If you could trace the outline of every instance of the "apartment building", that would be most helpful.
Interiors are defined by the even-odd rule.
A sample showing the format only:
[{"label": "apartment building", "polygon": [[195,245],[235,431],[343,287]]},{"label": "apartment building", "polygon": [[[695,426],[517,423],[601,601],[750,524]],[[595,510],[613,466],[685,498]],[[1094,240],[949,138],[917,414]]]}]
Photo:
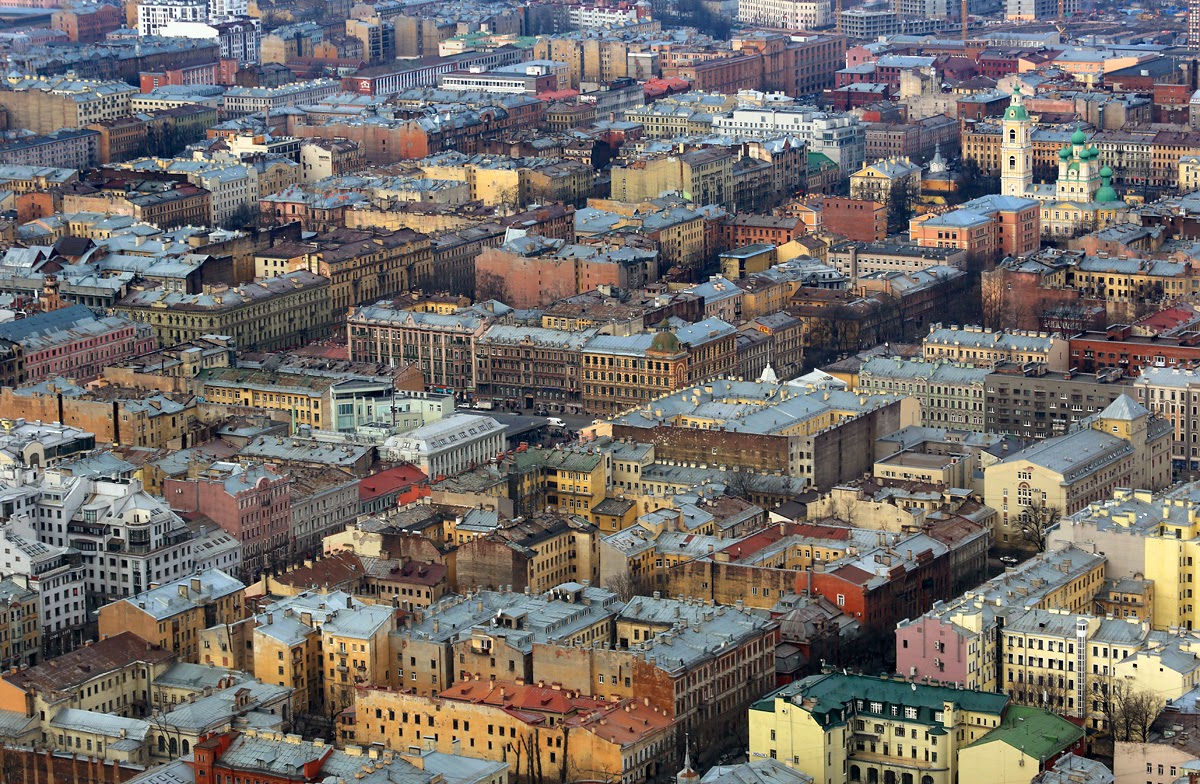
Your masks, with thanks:
[{"label": "apartment building", "polygon": [[929,361],[940,359],[987,367],[1002,363],[1021,364],[1035,362],[1044,364],[1049,371],[1062,372],[1068,369],[1067,341],[1049,334],[1017,330],[995,331],[977,326],[954,326],[944,327],[937,323],[931,325],[929,334],[923,339],[923,356]]},{"label": "apartment building", "polygon": [[153,585],[181,578],[192,573],[195,567],[192,532],[161,498],[146,492],[141,481],[127,475],[99,476],[86,471],[72,476],[69,466],[60,466],[59,470],[46,470],[39,483],[27,485],[37,496],[34,524],[39,542],[58,547],[73,547],[79,549],[87,590],[87,611],[94,612],[107,602],[142,592]]},{"label": "apartment building", "polygon": [[[857,395],[842,391],[781,388],[779,384],[714,380],[652,401],[611,419],[612,436],[655,445],[657,459],[724,467],[737,465],[740,470],[768,474],[776,471],[805,480],[821,490],[867,472],[874,461],[874,437],[867,433],[890,432],[918,422],[920,405],[912,398],[889,395]],[[722,416],[714,418],[710,404],[718,404]],[[785,427],[776,419],[775,410],[787,417]],[[713,440],[711,432],[722,432],[721,438]]]},{"label": "apartment building", "polygon": [[273,466],[224,462],[215,462],[182,478],[166,478],[162,491],[172,509],[179,512],[205,515],[240,542],[242,550],[242,576],[252,579],[265,570],[282,567],[290,554],[291,508],[291,484],[289,478]]},{"label": "apartment building", "polygon": [[[885,678],[831,673],[811,676],[776,690],[755,703],[750,712],[750,755],[772,757],[824,784],[847,780],[851,782],[922,780],[929,784],[949,784],[963,770],[982,782],[1032,781],[1050,759],[1076,746],[1084,736],[1084,730],[1045,710],[1010,705],[1007,695]],[[1038,740],[1037,745],[1028,743],[1031,732]]]},{"label": "apartment building", "polygon": [[1196,505],[1191,495],[1195,490],[1195,483],[1188,483],[1162,493],[1145,490],[1120,489],[1063,521],[1048,533],[1048,546],[1056,547],[1076,543],[1085,547],[1102,547],[1111,556],[1107,576],[1114,580],[1148,581],[1154,584],[1149,611],[1151,626],[1156,630],[1200,628],[1195,615],[1195,601],[1189,584],[1196,579],[1193,564],[1197,563]]},{"label": "apartment building", "polygon": [[211,292],[199,295],[155,289],[134,292],[118,301],[114,309],[118,315],[153,326],[160,345],[167,346],[198,339],[210,333],[231,336],[241,349],[276,350],[300,345],[327,335],[331,324],[329,293],[330,280],[307,271],[297,271],[271,279],[230,288],[215,287]]},{"label": "apartment building", "polygon": [[762,26],[786,30],[815,30],[831,26],[833,21],[831,5],[827,0],[748,0],[744,5],[739,2],[738,11],[738,20],[748,25]]},{"label": "apartment building", "polygon": [[922,426],[938,428],[950,428],[984,433],[986,379],[989,373],[987,369],[959,363],[918,361],[879,357],[868,359],[859,370],[858,390],[872,394],[911,395],[920,402]]},{"label": "apartment building", "polygon": [[[455,685],[432,697],[375,687],[361,688],[357,695],[354,732],[356,743],[379,743],[388,748],[406,746],[414,739],[425,738],[444,754],[462,751],[484,760],[507,761],[520,749],[526,749],[549,782],[567,782],[587,777],[619,778],[630,784],[643,784],[674,769],[674,724],[669,717],[643,700],[601,701],[543,683],[537,684],[513,680],[470,680]],[[514,773],[520,768],[513,759]]]},{"label": "apartment building", "polygon": [[1190,470],[1200,469],[1200,446],[1194,445],[1200,430],[1200,421],[1193,413],[1200,402],[1200,372],[1184,368],[1151,366],[1143,368],[1141,373],[1132,383],[1130,394],[1157,417],[1171,424],[1173,432],[1171,457],[1175,467]]},{"label": "apartment building", "polygon": [[1030,610],[1059,610],[1076,614],[1087,612],[1105,581],[1106,558],[1073,546],[1041,553],[949,602],[939,602],[921,616],[901,621],[896,628],[897,667],[923,680],[962,684],[972,690],[997,691],[1005,680],[997,642],[1000,627],[1006,614]]},{"label": "apartment building", "polygon": [[143,327],[125,318],[113,316],[98,318],[85,306],[76,305],[38,314],[20,320],[28,323],[20,324],[14,321],[0,326],[0,338],[22,345],[25,380],[33,382],[42,381],[52,376],[70,377],[82,382],[98,378],[107,364],[124,360],[153,349],[153,338]]},{"label": "apartment building", "polygon": [[6,551],[0,574],[37,591],[42,631],[43,658],[56,656],[82,645],[88,620],[85,573],[80,552],[73,548],[45,544],[39,541],[31,518],[19,515],[0,530],[0,541]]},{"label": "apartment building", "polygon": [[64,653],[47,662],[0,676],[0,707],[7,711],[36,718],[44,726],[62,708],[133,718],[148,716],[153,708],[149,694],[154,683],[176,663],[175,654],[130,632],[126,631],[96,641],[88,646]]},{"label": "apartment building", "polygon": [[601,645],[575,647],[549,642],[533,643],[533,678],[598,699],[621,700],[650,696],[652,705],[667,714],[698,745],[717,741],[721,721],[740,722],[751,702],[771,687],[778,634],[777,623],[741,607],[722,606],[699,600],[666,599],[655,596],[636,596],[617,611],[612,639],[601,639]]},{"label": "apartment building", "polygon": [[43,645],[39,593],[28,586],[28,581],[7,577],[0,580],[0,661],[5,667],[23,669],[30,667],[41,661]]},{"label": "apartment building", "polygon": [[[494,529],[482,535],[470,538],[456,548],[455,565],[458,585],[481,586],[491,589],[504,587],[541,593],[567,582],[588,582],[599,585],[600,572],[597,528],[583,518],[546,511],[510,521],[498,522]],[[568,484],[561,492],[570,493],[576,487]]]},{"label": "apartment building", "polygon": [[865,128],[854,116],[822,112],[811,107],[786,105],[740,107],[713,118],[713,130],[719,133],[736,134],[759,134],[768,138],[785,135],[794,136],[804,141],[808,152],[824,154],[837,165],[839,170],[847,175],[860,169],[865,161]]},{"label": "apartment building", "polygon": [[207,0],[140,0],[136,6],[138,18],[137,25],[139,36],[156,36],[161,34],[163,27],[172,22],[207,22],[208,6]]},{"label": "apartment building", "polygon": [[[1088,417],[1101,411],[1122,395],[1137,399],[1139,390],[1130,379],[1124,379],[1116,368],[1093,374],[1070,371],[1063,373],[1051,373],[1040,363],[1013,364],[1001,363],[985,377],[985,425],[988,432],[1003,433],[1033,439],[1041,439],[1064,435]],[[1162,415],[1147,404],[1154,414]]]},{"label": "apartment building", "polygon": [[[479,678],[533,681],[535,662],[533,658],[535,644],[553,642],[558,645],[591,645],[592,641],[612,640],[618,601],[614,593],[593,586],[568,585],[540,594],[505,590],[470,592],[465,595],[450,595],[427,608],[414,610],[413,617],[392,635],[391,646],[399,654],[395,685],[423,696],[434,696],[457,682]],[[481,625],[484,620],[496,618],[496,624]]]},{"label": "apartment building", "polygon": [[348,346],[350,358],[355,361],[391,364],[402,361],[414,362],[420,367],[431,387],[463,393],[475,390],[475,343],[493,319],[474,310],[454,315],[418,312],[379,305],[354,308],[348,315]]},{"label": "apartment building", "polygon": [[295,82],[277,87],[231,87],[226,91],[222,101],[222,111],[224,116],[234,118],[265,111],[274,111],[299,105],[319,103],[323,99],[342,91],[341,82],[335,79],[316,79],[308,82]]},{"label": "apartment building", "polygon": [[0,91],[0,104],[7,110],[10,124],[41,134],[51,134],[63,128],[82,129],[93,123],[119,119],[131,114],[130,99],[138,92],[137,88],[123,82],[91,81],[62,76],[9,78],[4,89]]},{"label": "apartment building", "polygon": [[218,624],[231,624],[244,618],[244,584],[218,570],[211,570],[153,587],[144,592],[103,606],[99,612],[100,635],[114,636],[124,631],[129,631],[174,653],[180,661],[195,663],[200,661],[200,632]]},{"label": "apartment building", "polygon": [[1146,488],[1152,490],[1164,487],[1171,482],[1171,428],[1167,422],[1153,418],[1148,410],[1124,394],[1105,409],[1087,420],[1075,431],[1064,436],[1047,440],[1006,456],[1003,460],[984,469],[984,502],[1001,513],[995,533],[997,545],[1018,548],[1039,547],[1038,526],[1033,526],[1035,541],[1029,537],[1027,516],[1055,514],[1070,516],[1084,509],[1092,502],[1109,498],[1117,488]]}]

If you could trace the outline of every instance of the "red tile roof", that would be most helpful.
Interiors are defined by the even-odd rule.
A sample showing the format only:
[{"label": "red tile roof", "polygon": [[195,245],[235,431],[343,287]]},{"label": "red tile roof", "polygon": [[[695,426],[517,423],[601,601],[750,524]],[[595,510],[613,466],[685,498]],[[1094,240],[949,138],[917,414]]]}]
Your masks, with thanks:
[{"label": "red tile roof", "polygon": [[410,486],[427,481],[425,473],[415,466],[408,463],[397,465],[361,479],[359,483],[359,495],[360,501],[369,500],[399,490],[407,490]]},{"label": "red tile roof", "polygon": [[44,663],[3,677],[5,681],[23,690],[47,693],[58,691],[66,691],[106,673],[140,662],[156,663],[174,660],[174,655],[171,651],[151,643],[131,632],[124,632],[54,658]]},{"label": "red tile roof", "polygon": [[608,704],[604,701],[551,686],[487,680],[462,681],[438,695],[446,699],[491,705],[519,711],[565,715],[596,710]]}]

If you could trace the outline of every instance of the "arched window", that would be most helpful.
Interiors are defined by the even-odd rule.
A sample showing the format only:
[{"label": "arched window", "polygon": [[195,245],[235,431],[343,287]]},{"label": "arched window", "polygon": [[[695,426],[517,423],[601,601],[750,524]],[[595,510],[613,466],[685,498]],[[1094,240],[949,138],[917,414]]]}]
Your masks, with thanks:
[{"label": "arched window", "polygon": [[[190,749],[190,745],[188,739],[184,739],[181,746],[183,755],[189,754]],[[909,777],[910,781],[904,783],[906,784],[911,784],[911,777]],[[904,774],[907,776],[910,774]]]},{"label": "arched window", "polygon": [[868,784],[877,784],[879,779],[878,770],[874,768],[867,768],[867,778]]},{"label": "arched window", "polygon": [[178,746],[176,738],[173,737],[168,740],[168,750],[169,754],[173,756],[178,753]]},{"label": "arched window", "polygon": [[861,781],[861,773],[860,768],[856,765],[852,765],[850,768],[850,781]]},{"label": "arched window", "polygon": [[1015,143],[1017,134],[1015,129],[1010,129],[1009,134],[1009,141]]},{"label": "arched window", "polygon": [[911,773],[905,772],[901,774],[901,784],[913,784],[913,777]]},{"label": "arched window", "polygon": [[1010,169],[1015,170],[1016,166],[1016,156],[1010,156],[1009,165]]},{"label": "arched window", "polygon": [[166,751],[166,741],[165,736],[159,734],[158,739],[158,751],[161,753]]},{"label": "arched window", "polygon": [[884,784],[896,784],[896,775],[895,771],[887,770],[884,774]]}]

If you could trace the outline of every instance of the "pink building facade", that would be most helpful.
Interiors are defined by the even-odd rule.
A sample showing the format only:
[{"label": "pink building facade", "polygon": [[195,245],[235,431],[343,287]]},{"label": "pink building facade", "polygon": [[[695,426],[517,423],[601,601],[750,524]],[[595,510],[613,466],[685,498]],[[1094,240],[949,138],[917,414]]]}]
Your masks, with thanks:
[{"label": "pink building facade", "polygon": [[247,465],[217,462],[190,479],[165,479],[163,493],[173,510],[183,513],[198,513],[206,516],[242,543],[243,581],[248,582],[258,578],[268,567],[283,566],[290,551],[289,538],[291,511],[290,478],[285,474],[277,473],[274,466]]},{"label": "pink building facade", "polygon": [[964,688],[981,689],[994,682],[997,626],[993,612],[968,611],[969,619],[961,618],[972,626],[976,621],[980,622],[980,632],[949,619],[955,616],[951,613],[936,615],[936,610],[914,620],[901,622],[896,628],[896,671],[920,679],[961,684]]},{"label": "pink building facade", "polygon": [[99,378],[104,368],[129,358],[155,350],[157,346],[152,327],[118,317],[83,320],[63,329],[34,333],[21,340],[25,355],[26,379],[33,384],[53,376],[63,376],[81,383]]}]

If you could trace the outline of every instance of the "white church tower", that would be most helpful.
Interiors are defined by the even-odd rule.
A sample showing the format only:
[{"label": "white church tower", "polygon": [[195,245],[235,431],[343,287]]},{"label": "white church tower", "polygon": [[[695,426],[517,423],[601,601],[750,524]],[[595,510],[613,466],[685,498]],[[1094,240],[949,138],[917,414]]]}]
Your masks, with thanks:
[{"label": "white church tower", "polygon": [[1002,121],[1002,137],[1000,147],[1001,195],[1026,197],[1032,186],[1033,176],[1031,122],[1023,101],[1019,86],[1014,86],[1010,105],[1005,111]]}]

